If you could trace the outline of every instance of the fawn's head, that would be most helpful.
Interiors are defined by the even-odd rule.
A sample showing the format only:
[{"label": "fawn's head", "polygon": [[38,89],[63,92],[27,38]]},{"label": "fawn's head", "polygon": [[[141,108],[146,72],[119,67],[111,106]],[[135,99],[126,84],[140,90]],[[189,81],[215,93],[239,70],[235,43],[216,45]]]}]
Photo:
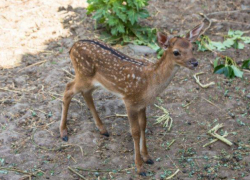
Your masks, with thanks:
[{"label": "fawn's head", "polygon": [[175,64],[186,67],[190,69],[193,69],[198,66],[198,61],[194,58],[193,53],[193,47],[192,42],[193,42],[198,38],[201,31],[205,23],[201,23],[201,24],[195,27],[194,29],[187,33],[185,37],[175,37],[171,38],[168,36],[162,33],[158,33],[157,36],[158,43],[160,47],[164,49],[166,51],[163,53],[167,53],[170,60],[174,61]]}]

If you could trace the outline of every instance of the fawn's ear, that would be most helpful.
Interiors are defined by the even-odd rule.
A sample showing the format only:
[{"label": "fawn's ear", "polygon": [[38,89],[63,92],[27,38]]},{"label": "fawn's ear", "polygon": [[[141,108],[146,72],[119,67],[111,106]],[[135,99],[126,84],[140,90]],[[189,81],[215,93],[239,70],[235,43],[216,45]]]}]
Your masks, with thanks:
[{"label": "fawn's ear", "polygon": [[194,42],[199,36],[204,25],[204,22],[202,22],[202,23],[198,25],[189,32],[186,34],[186,38],[191,42]]},{"label": "fawn's ear", "polygon": [[159,32],[157,32],[157,38],[158,44],[161,48],[166,49],[168,48],[169,44],[169,38],[170,40],[169,36],[163,33]]}]

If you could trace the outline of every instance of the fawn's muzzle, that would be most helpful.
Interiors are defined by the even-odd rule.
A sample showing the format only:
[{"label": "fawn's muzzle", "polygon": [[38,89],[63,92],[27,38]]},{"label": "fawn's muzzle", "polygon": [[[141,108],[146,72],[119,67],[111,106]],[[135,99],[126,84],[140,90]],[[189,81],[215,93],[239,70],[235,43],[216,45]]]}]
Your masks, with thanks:
[{"label": "fawn's muzzle", "polygon": [[198,61],[195,59],[193,58],[188,61],[194,66],[192,67],[197,67],[198,65]]}]

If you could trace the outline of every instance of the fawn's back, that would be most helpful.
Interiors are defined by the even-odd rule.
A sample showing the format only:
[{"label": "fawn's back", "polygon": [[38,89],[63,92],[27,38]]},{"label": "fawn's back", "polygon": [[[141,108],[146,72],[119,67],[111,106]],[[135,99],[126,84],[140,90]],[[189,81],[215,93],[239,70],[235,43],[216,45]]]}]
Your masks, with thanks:
[{"label": "fawn's back", "polygon": [[123,97],[137,94],[146,87],[146,78],[143,72],[145,67],[151,63],[141,60],[131,58],[124,54],[97,40],[82,40],[77,42],[76,42],[70,51],[70,55],[75,71],[76,75],[76,79],[83,81],[88,81],[89,87],[94,86],[101,86],[118,95]]}]

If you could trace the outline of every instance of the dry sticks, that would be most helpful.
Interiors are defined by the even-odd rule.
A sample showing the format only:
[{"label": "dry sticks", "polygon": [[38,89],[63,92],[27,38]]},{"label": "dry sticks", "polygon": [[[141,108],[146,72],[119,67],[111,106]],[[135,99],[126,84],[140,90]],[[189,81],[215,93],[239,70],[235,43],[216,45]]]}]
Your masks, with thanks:
[{"label": "dry sticks", "polygon": [[201,73],[197,73],[193,75],[193,76],[196,81],[196,83],[197,83],[203,88],[208,88],[208,87],[213,85],[216,83],[212,82],[211,82],[207,84],[202,84],[200,81],[199,77],[196,76],[200,75],[205,73],[203,72],[199,72]]},{"label": "dry sticks", "polygon": [[218,139],[213,140],[209,143],[206,144],[202,147],[206,147],[206,146],[211,144],[212,143],[217,141],[218,140],[219,140],[225,143],[230,146],[232,146],[232,142],[231,142],[225,138],[228,134],[226,131],[225,134],[223,136],[218,134],[217,131],[224,126],[222,125],[224,124],[217,124],[215,127],[208,131],[208,134]]}]

